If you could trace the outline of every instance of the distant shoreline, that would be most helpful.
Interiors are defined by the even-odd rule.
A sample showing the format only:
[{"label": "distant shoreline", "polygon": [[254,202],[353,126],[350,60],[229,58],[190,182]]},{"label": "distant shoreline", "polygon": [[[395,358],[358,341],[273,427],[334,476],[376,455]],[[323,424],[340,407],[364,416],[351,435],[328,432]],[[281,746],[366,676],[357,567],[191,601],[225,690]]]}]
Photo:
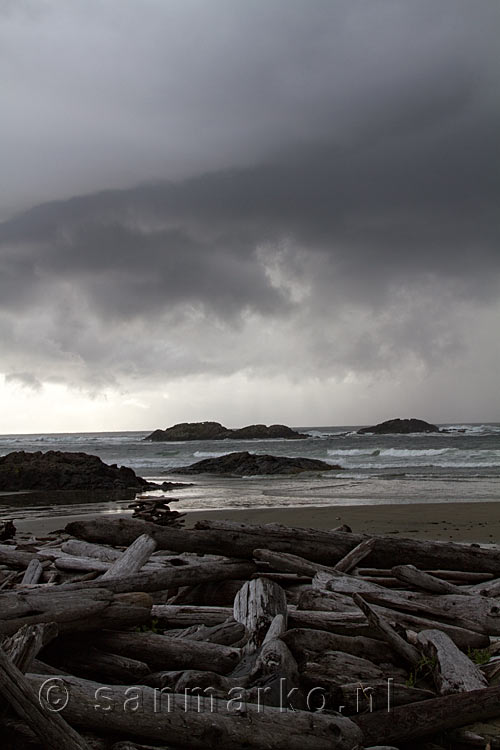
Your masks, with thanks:
[{"label": "distant shoreline", "polygon": [[[328,529],[347,523],[355,532],[371,534],[392,534],[417,538],[425,538],[444,541],[495,544],[500,542],[500,503],[490,502],[446,502],[440,503],[317,507],[313,506],[304,507],[205,511],[191,511],[186,514],[186,527],[192,527],[200,519],[223,520],[257,524],[280,523],[292,526]],[[70,521],[95,517],[95,514],[61,516],[16,521],[18,531],[29,532],[39,535],[67,525]],[[115,518],[121,514],[111,514]]]}]

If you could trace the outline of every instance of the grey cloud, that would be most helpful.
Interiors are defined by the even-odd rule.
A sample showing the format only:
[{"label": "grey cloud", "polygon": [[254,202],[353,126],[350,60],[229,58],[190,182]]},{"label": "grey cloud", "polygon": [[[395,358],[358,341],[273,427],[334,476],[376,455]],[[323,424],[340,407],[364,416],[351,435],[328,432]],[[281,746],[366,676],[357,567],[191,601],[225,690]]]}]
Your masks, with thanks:
[{"label": "grey cloud", "polygon": [[[101,79],[91,57],[88,75],[65,49],[76,69],[59,69],[50,98],[60,91],[69,105],[79,99],[72,87],[79,71],[82,102],[90,105],[92,126],[86,137],[70,111],[59,115],[60,158],[55,163],[52,139],[46,154],[39,153],[41,173],[49,176],[49,194],[67,195],[75,180],[88,194],[37,205],[0,224],[0,307],[4,362],[15,372],[39,371],[75,382],[112,383],[123,377],[158,379],[185,373],[252,371],[321,372],[380,371],[407,357],[434,368],[464,352],[463,316],[480,316],[498,300],[498,100],[494,73],[498,52],[495,29],[500,13],[494,2],[306,2],[217,3],[218,12],[208,17],[205,3],[170,4],[171,15],[151,0],[147,5],[158,25],[140,23],[130,41],[130,58],[104,59]],[[91,39],[102,50],[103,40],[85,16],[78,36],[73,24],[83,5],[73,18],[56,3],[47,3],[46,11],[25,27],[13,11],[18,37],[26,44],[26,30],[53,23],[84,48]],[[112,53],[123,52],[125,35],[139,20],[129,5],[93,5]],[[55,70],[55,58],[47,53],[36,80]],[[26,189],[30,171],[21,165],[19,195]],[[178,28],[161,37],[168,16]],[[116,12],[117,32],[110,35],[110,11]],[[140,183],[151,174],[163,174],[172,178]],[[98,190],[111,180],[122,189]],[[73,178],[59,164],[68,159]]]}]

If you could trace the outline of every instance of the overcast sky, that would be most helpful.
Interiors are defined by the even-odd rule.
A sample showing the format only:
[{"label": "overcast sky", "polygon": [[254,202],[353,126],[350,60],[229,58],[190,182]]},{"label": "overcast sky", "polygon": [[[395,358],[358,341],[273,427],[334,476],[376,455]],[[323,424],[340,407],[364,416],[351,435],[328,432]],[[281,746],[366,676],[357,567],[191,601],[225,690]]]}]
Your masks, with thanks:
[{"label": "overcast sky", "polygon": [[0,432],[149,429],[187,420],[216,419],[232,426],[259,421],[301,425],[364,424],[389,418],[414,416],[438,422],[500,420],[500,303],[498,97],[500,2],[494,0],[140,0],[0,0],[1,181],[0,186]]}]

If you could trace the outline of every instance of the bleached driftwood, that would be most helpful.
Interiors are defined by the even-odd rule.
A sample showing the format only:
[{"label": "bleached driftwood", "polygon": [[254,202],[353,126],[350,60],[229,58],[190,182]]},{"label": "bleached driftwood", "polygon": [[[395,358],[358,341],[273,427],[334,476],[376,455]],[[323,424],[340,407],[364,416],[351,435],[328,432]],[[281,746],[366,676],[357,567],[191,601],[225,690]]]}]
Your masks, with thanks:
[{"label": "bleached driftwood", "polygon": [[453,642],[445,633],[435,629],[421,631],[417,636],[417,640],[424,654],[435,662],[433,673],[437,689],[442,696],[453,693],[470,691],[487,687],[488,683],[482,672]]},{"label": "bleached driftwood", "polygon": [[33,558],[27,567],[23,577],[21,581],[22,586],[34,585],[38,583],[42,575],[43,571],[43,566],[38,558]]},{"label": "bleached driftwood", "polygon": [[401,565],[392,567],[392,574],[402,582],[430,592],[441,594],[457,594],[462,595],[468,592],[454,584],[417,569],[414,565]]},{"label": "bleached driftwood", "polygon": [[58,635],[58,629],[56,623],[43,623],[35,625],[26,625],[21,628],[13,635],[4,639],[0,646],[13,664],[23,673],[30,671],[32,664],[40,650]]},{"label": "bleached driftwood", "polygon": [[286,596],[282,588],[274,582],[267,579],[251,579],[244,585],[235,598],[233,610],[233,616],[236,621],[242,623],[246,628],[249,634],[249,639],[243,650],[247,654],[254,652],[261,646],[267,631],[275,615],[282,614],[286,623],[287,613],[287,607]]},{"label": "bleached driftwood", "polygon": [[59,750],[63,748],[70,750],[90,750],[89,746],[77,732],[57,713],[51,712],[39,698],[38,693],[24,675],[9,659],[1,647],[0,649],[0,696],[3,702],[29,726],[48,750]]},{"label": "bleached driftwood", "polygon": [[325,631],[313,630],[306,628],[294,628],[288,630],[282,637],[284,641],[290,648],[294,654],[298,654],[302,657],[305,653],[310,652],[322,653],[329,650],[340,651],[364,658],[374,663],[392,662],[395,653],[385,642],[371,638],[360,636],[345,636]]},{"label": "bleached driftwood", "polygon": [[495,686],[484,689],[438,697],[412,704],[396,707],[391,711],[383,710],[353,717],[353,721],[363,730],[365,746],[382,740],[391,743],[400,743],[407,742],[465,725],[500,716],[500,686]]},{"label": "bleached driftwood", "polygon": [[102,576],[101,580],[119,577],[125,575],[132,576],[140,570],[150,557],[157,547],[156,541],[147,534],[143,534],[136,538],[133,542]]},{"label": "bleached driftwood", "polygon": [[360,562],[367,557],[374,548],[377,542],[374,537],[369,537],[360,543],[346,554],[341,560],[335,564],[334,569],[340,572],[349,572]]},{"label": "bleached driftwood", "polygon": [[197,669],[213,671],[226,674],[232,670],[240,660],[240,650],[214,643],[172,638],[167,636],[148,632],[126,632],[108,631],[96,635],[92,642],[98,647],[110,652],[140,660],[145,662],[152,668],[164,668],[166,664],[171,669]]},{"label": "bleached driftwood", "polygon": [[[232,701],[211,699],[208,695],[205,702],[206,710],[200,712],[196,698],[186,706],[186,695],[164,694],[161,700],[152,688],[137,687],[141,711],[99,710],[99,706],[114,705],[120,708],[131,695],[127,695],[123,686],[111,687],[66,676],[62,682],[67,686],[71,696],[67,706],[61,713],[67,720],[89,730],[109,732],[116,731],[155,740],[163,740],[167,737],[170,744],[204,750],[216,743],[218,750],[232,750],[236,747],[245,747],[249,750],[268,750],[270,745],[276,750],[350,750],[362,743],[362,734],[352,721],[343,716],[314,714],[304,711],[282,711],[278,708],[268,707],[264,710],[253,704],[242,704],[236,692],[231,696]],[[30,684],[37,691],[44,680],[44,676],[30,675]],[[97,694],[103,698],[96,702],[96,690],[105,689]]]}]

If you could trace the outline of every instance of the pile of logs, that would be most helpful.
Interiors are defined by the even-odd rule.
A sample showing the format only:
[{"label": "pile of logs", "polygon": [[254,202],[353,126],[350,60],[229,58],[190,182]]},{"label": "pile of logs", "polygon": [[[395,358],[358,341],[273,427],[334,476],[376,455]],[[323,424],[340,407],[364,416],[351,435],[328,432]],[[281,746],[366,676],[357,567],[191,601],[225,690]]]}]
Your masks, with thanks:
[{"label": "pile of logs", "polygon": [[138,496],[132,505],[127,506],[134,511],[131,517],[165,526],[171,526],[180,527],[184,525],[184,514],[169,508],[169,503],[173,502],[177,502],[180,498],[169,498],[168,501],[161,497],[150,496]]},{"label": "pile of logs", "polygon": [[0,706],[3,748],[130,750],[137,748],[203,748],[263,750],[359,750],[369,748],[433,750],[500,747],[500,684],[500,549],[380,536],[362,536],[343,529],[322,531],[270,524],[258,526],[204,520],[191,530],[137,520],[100,518],[68,524],[64,533],[22,542],[15,538],[0,545]]}]

